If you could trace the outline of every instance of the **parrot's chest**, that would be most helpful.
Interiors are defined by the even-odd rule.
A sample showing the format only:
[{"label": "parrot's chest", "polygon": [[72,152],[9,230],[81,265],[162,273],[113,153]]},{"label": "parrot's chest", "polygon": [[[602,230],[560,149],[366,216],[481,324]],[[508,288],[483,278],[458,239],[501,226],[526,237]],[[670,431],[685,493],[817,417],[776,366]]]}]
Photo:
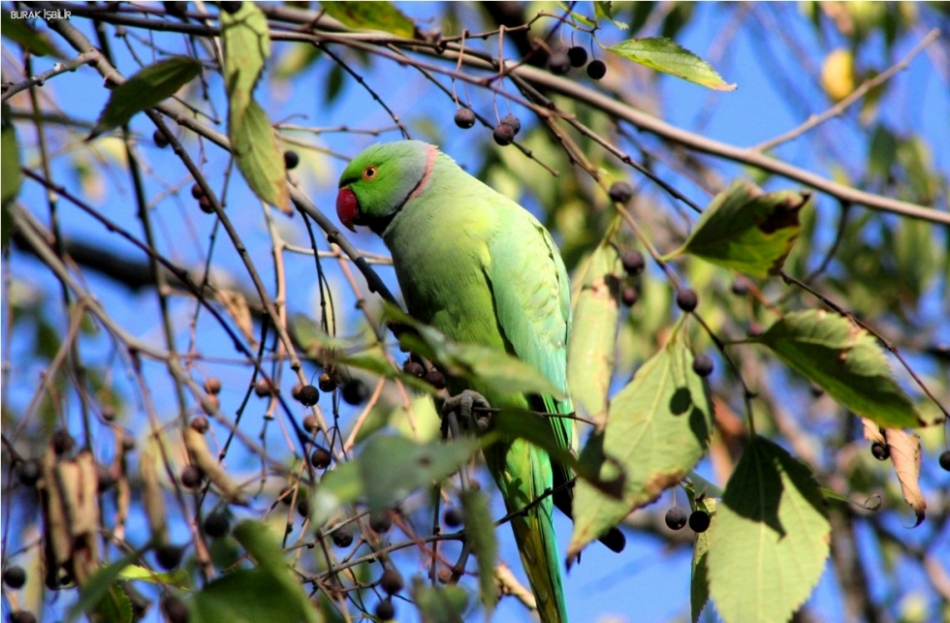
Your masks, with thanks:
[{"label": "parrot's chest", "polygon": [[418,320],[434,327],[454,341],[505,348],[496,317],[493,297],[485,269],[486,262],[490,261],[487,244],[476,224],[460,222],[443,222],[440,226],[422,219],[414,219],[384,238],[391,252],[396,273],[409,313]]}]

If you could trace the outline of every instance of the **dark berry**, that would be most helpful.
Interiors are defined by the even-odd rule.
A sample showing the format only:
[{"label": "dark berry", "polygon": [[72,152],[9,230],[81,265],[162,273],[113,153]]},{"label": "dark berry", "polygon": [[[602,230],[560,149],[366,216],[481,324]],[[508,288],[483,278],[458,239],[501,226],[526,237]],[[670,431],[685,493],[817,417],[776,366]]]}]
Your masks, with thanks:
[{"label": "dark berry", "polygon": [[153,134],[153,141],[157,148],[164,149],[170,144],[164,133],[157,128]]},{"label": "dark berry", "polygon": [[319,376],[318,381],[318,385],[321,391],[328,392],[334,391],[337,385],[336,381],[329,373],[325,372]]},{"label": "dark berry", "polygon": [[34,614],[28,611],[21,610],[14,613],[10,616],[10,623],[37,623],[37,620]]},{"label": "dark berry", "polygon": [[446,385],[446,382],[443,374],[437,369],[433,368],[427,372],[423,378],[424,380],[438,390],[444,389]]},{"label": "dark berry", "polygon": [[304,385],[299,392],[298,400],[305,406],[312,406],[318,403],[319,397],[319,391],[312,385]]},{"label": "dark berry", "polygon": [[587,73],[589,77],[595,80],[600,80],[606,75],[606,65],[601,60],[593,60],[587,67]]},{"label": "dark berry", "polygon": [[342,526],[337,529],[331,534],[331,538],[335,546],[343,548],[344,547],[348,547],[353,543],[354,537],[352,532],[348,526]]},{"label": "dark berry", "polygon": [[677,531],[683,528],[687,522],[687,516],[683,509],[676,507],[672,507],[667,512],[665,516],[665,522],[668,528]]},{"label": "dark berry", "polygon": [[254,390],[255,394],[259,397],[264,397],[268,396],[272,394],[272,387],[269,381],[263,378],[257,380],[254,386]]},{"label": "dark berry", "polygon": [[75,447],[75,442],[66,430],[61,429],[54,432],[51,442],[55,453],[60,456],[68,453]]},{"label": "dark berry", "polygon": [[136,442],[134,438],[127,434],[123,438],[122,443],[122,447],[123,451],[127,453],[135,450],[136,446]]},{"label": "dark berry", "polygon": [[709,527],[711,519],[709,514],[702,510],[697,510],[690,514],[688,522],[691,529],[697,533],[704,533]]},{"label": "dark berry", "polygon": [[203,434],[207,432],[209,428],[209,422],[205,416],[197,416],[190,421],[190,425],[191,429],[199,433],[199,434]]},{"label": "dark berry", "polygon": [[166,544],[159,547],[156,551],[156,559],[159,565],[166,570],[170,570],[178,567],[182,559],[184,551],[184,547],[170,544]]},{"label": "dark berry", "polygon": [[375,614],[377,618],[383,621],[388,621],[393,619],[395,615],[395,608],[390,599],[387,599],[378,603],[375,610]]},{"label": "dark berry", "polygon": [[554,75],[564,75],[571,69],[571,62],[568,54],[563,51],[554,52],[549,58],[548,63],[548,68]]},{"label": "dark berry", "polygon": [[872,454],[878,461],[883,461],[888,459],[890,455],[889,447],[885,444],[878,442],[874,442],[871,447]]},{"label": "dark berry", "polygon": [[639,273],[645,268],[645,259],[642,253],[637,250],[631,250],[624,253],[621,259],[624,270],[629,274],[633,274],[634,275]]},{"label": "dark berry", "polygon": [[692,367],[694,372],[701,377],[707,377],[713,371],[714,365],[712,359],[707,355],[703,353],[699,353],[694,359]]},{"label": "dark berry", "polygon": [[306,432],[313,433],[318,428],[317,424],[316,419],[313,415],[307,415],[303,421],[303,427]]},{"label": "dark berry", "polygon": [[440,567],[437,574],[438,581],[442,584],[449,584],[452,580],[452,573],[451,569],[444,567]]},{"label": "dark berry", "polygon": [[381,588],[389,595],[393,595],[401,591],[404,586],[403,578],[397,570],[393,569],[386,569],[382,575],[380,581]]},{"label": "dark berry", "polygon": [[191,194],[194,199],[199,199],[205,196],[205,194],[201,186],[196,182],[191,188]]},{"label": "dark berry", "polygon": [[611,200],[620,203],[626,203],[633,197],[633,189],[629,183],[625,181],[616,181],[610,187],[608,193]]},{"label": "dark berry", "polygon": [[107,422],[111,422],[115,420],[116,414],[116,410],[114,406],[109,404],[102,405],[101,415],[103,419]]},{"label": "dark berry", "polygon": [[11,589],[19,589],[26,583],[26,571],[21,566],[12,566],[4,570],[2,575],[3,583]]},{"label": "dark berry", "polygon": [[293,487],[287,487],[283,488],[279,495],[279,499],[286,505],[290,505],[293,498],[294,492]]},{"label": "dark berry", "polygon": [[459,509],[453,507],[446,510],[443,516],[443,519],[447,527],[456,528],[462,525],[463,521],[463,515]]},{"label": "dark berry", "polygon": [[465,108],[460,108],[455,114],[454,121],[457,126],[462,129],[468,129],[474,126],[476,119],[475,113],[471,109]]},{"label": "dark berry", "polygon": [[187,6],[187,2],[171,1],[166,1],[162,3],[167,13],[174,16],[183,17],[186,15]]},{"label": "dark berry", "polygon": [[220,8],[224,11],[230,14],[234,14],[241,10],[243,2],[239,1],[223,1],[219,2]]},{"label": "dark berry", "polygon": [[218,378],[214,377],[210,377],[204,380],[204,388],[206,393],[212,394],[216,394],[220,393],[222,387],[222,383]]},{"label": "dark berry", "polygon": [[677,305],[683,312],[690,312],[694,311],[698,303],[698,298],[696,292],[690,288],[683,288],[677,291],[676,300]]},{"label": "dark berry", "polygon": [[950,471],[950,450],[945,450],[939,457],[939,464],[942,469],[946,471]]},{"label": "dark berry", "polygon": [[376,532],[381,534],[389,531],[392,525],[392,520],[389,512],[387,510],[370,517],[369,526]]},{"label": "dark berry", "polygon": [[749,290],[749,283],[747,279],[743,277],[739,276],[732,283],[731,287],[731,291],[734,295],[739,296],[744,296],[748,294]]},{"label": "dark berry", "polygon": [[342,389],[342,396],[344,401],[351,405],[359,405],[366,401],[369,397],[369,390],[365,383],[359,379],[352,379],[345,383]]},{"label": "dark berry", "polygon": [[186,604],[180,599],[172,595],[168,595],[162,599],[161,608],[167,617],[170,623],[188,623],[190,617],[190,613]]},{"label": "dark berry", "polygon": [[309,516],[310,512],[310,503],[308,497],[300,497],[297,502],[296,510],[300,516],[305,518]]},{"label": "dark berry", "polygon": [[493,132],[493,140],[500,146],[506,146],[512,143],[515,134],[512,127],[502,123],[500,123],[495,128]]},{"label": "dark berry", "polygon": [[507,125],[512,128],[515,136],[519,133],[521,126],[520,120],[513,114],[510,113],[501,119],[500,124]]},{"label": "dark berry", "polygon": [[631,307],[638,301],[639,295],[638,291],[632,287],[625,287],[621,294],[621,301],[626,307]]},{"label": "dark berry", "polygon": [[225,536],[230,531],[230,522],[227,513],[223,510],[215,510],[206,517],[203,524],[204,531],[210,538],[219,538]]},{"label": "dark berry", "polygon": [[187,465],[182,471],[180,476],[182,485],[190,489],[200,486],[203,479],[202,471],[198,467],[191,465]]},{"label": "dark berry", "polygon": [[38,461],[31,459],[18,464],[17,475],[20,483],[27,487],[31,487],[35,486],[41,475],[41,469]]},{"label": "dark berry", "polygon": [[569,49],[567,53],[571,66],[577,68],[582,67],[587,63],[588,55],[586,49],[580,46],[574,46]]},{"label": "dark berry", "polygon": [[423,365],[417,362],[410,359],[411,360],[407,360],[403,366],[403,372],[409,375],[421,378],[425,375],[425,369]]},{"label": "dark berry", "polygon": [[214,209],[210,199],[206,196],[202,195],[198,200],[198,204],[199,208],[203,213],[210,214],[214,213]]},{"label": "dark berry", "polygon": [[329,465],[331,461],[331,454],[326,448],[318,447],[311,453],[310,460],[311,464],[318,469],[326,469]]},{"label": "dark berry", "polygon": [[295,151],[289,150],[284,152],[283,156],[286,169],[291,170],[297,167],[300,161],[299,155]]},{"label": "dark berry", "polygon": [[116,480],[108,466],[100,464],[96,465],[97,479],[97,490],[101,493],[107,491],[115,485]]}]

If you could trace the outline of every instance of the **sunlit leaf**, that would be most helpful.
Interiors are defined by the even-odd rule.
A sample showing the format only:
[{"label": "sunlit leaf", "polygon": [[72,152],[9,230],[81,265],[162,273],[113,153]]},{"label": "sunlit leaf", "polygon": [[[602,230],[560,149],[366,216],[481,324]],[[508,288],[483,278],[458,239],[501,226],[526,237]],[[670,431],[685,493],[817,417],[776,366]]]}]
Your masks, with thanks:
[{"label": "sunlit leaf", "polygon": [[754,277],[765,277],[780,270],[799,232],[799,212],[809,201],[809,194],[786,191],[765,194],[752,183],[737,179],[727,190],[717,195],[695,225],[688,239],[680,249],[672,253],[670,257],[686,253]]},{"label": "sunlit leaf", "polygon": [[595,17],[598,19],[606,19],[622,30],[628,29],[628,25],[613,18],[613,2],[607,1],[594,1],[595,13]]},{"label": "sunlit leaf", "polygon": [[321,2],[321,8],[326,14],[351,28],[358,29],[378,30],[390,33],[401,37],[413,38],[415,30],[415,24],[391,3],[383,1],[334,1],[330,2]]},{"label": "sunlit leaf", "polygon": [[252,100],[252,95],[267,59],[271,53],[269,30],[266,17],[258,6],[253,2],[243,2],[239,11],[233,14],[222,11],[220,15],[222,27],[222,39],[224,47],[223,70],[225,84],[229,98],[230,114],[237,123],[241,122],[246,111]]},{"label": "sunlit leaf", "polygon": [[722,91],[730,91],[736,89],[736,84],[727,84],[708,63],[691,52],[683,48],[671,39],[664,37],[654,37],[650,38],[633,39],[613,45],[607,50],[622,57],[660,72],[666,73],[709,88]]},{"label": "sunlit leaf", "polygon": [[[598,538],[632,511],[656,499],[663,490],[680,482],[705,453],[711,431],[712,404],[705,381],[692,371],[692,354],[685,343],[686,329],[680,323],[665,347],[639,369],[631,382],[611,400],[603,435],[592,434],[580,457],[583,463],[601,456],[617,461],[625,476],[623,500],[612,499],[583,479],[575,487],[574,529],[567,555],[573,556],[592,540]],[[605,478],[616,466],[607,462],[602,464],[600,476]]]},{"label": "sunlit leaf", "polygon": [[557,4],[559,8],[572,18],[581,24],[589,28],[593,28],[596,27],[596,21],[590,18],[569,9],[566,4],[559,2]]},{"label": "sunlit leaf", "polygon": [[922,422],[911,401],[894,379],[885,355],[872,336],[846,318],[819,310],[788,313],[757,340],[771,349],[785,364],[823,389],[833,398],[859,415],[869,418],[885,428],[902,428],[920,426]]},{"label": "sunlit leaf", "polygon": [[107,594],[120,577],[120,573],[139,556],[141,552],[132,552],[122,558],[99,569],[91,576],[81,590],[79,600],[70,609],[66,618],[67,623],[74,621],[83,613],[92,611],[105,599]]},{"label": "sunlit leaf", "polygon": [[285,177],[286,171],[282,154],[274,132],[266,113],[253,99],[249,104],[241,121],[229,116],[229,134],[236,164],[250,187],[261,199],[290,215],[289,191]]},{"label": "sunlit leaf", "polygon": [[771,441],[757,436],[745,450],[728,483],[711,529],[707,561],[710,593],[722,618],[728,623],[750,621],[786,621],[802,604],[819,580],[828,557],[830,528],[819,488],[808,468]]},{"label": "sunlit leaf", "polygon": [[0,222],[0,248],[7,249],[13,228],[13,220],[9,210],[9,205],[18,195],[22,182],[22,175],[20,169],[20,154],[16,131],[15,127],[9,117],[9,108],[5,103],[2,108],[2,119],[0,129],[0,150],[3,154],[0,164],[0,209],[2,213],[2,222]]},{"label": "sunlit leaf", "polygon": [[125,124],[137,113],[153,107],[174,94],[183,86],[199,75],[201,71],[201,63],[188,56],[174,56],[142,69],[112,91],[107,103],[87,140],[90,140],[115,127]]},{"label": "sunlit leaf", "polygon": [[623,271],[617,249],[612,244],[602,244],[597,248],[579,271],[573,290],[573,320],[568,351],[568,379],[574,404],[582,414],[596,421],[602,421],[606,414],[608,392],[613,370],[619,314],[619,291]]},{"label": "sunlit leaf", "polygon": [[488,497],[479,491],[470,490],[462,493],[461,500],[464,513],[466,542],[470,544],[478,565],[480,593],[481,600],[486,610],[486,619],[490,619],[490,613],[494,609],[497,599],[494,571],[495,561],[497,553],[497,544],[495,534],[495,526],[490,513]]}]

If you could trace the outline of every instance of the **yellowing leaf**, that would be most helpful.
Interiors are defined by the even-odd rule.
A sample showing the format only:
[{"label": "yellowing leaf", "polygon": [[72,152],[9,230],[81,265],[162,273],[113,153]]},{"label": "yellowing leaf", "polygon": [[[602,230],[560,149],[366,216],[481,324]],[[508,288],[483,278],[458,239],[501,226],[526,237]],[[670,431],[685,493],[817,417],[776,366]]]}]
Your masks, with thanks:
[{"label": "yellowing leaf", "polygon": [[712,67],[705,61],[667,37],[654,37],[650,38],[633,39],[613,45],[607,50],[622,57],[660,72],[666,73],[709,88],[722,91],[733,91],[737,85],[726,83]]},{"label": "yellowing leaf", "polygon": [[697,256],[707,261],[755,277],[765,277],[780,270],[798,234],[800,227],[798,213],[808,203],[810,196],[806,193],[786,191],[766,194],[749,181],[737,180],[727,190],[718,194],[696,223],[690,236],[680,249],[670,254],[671,257],[684,253]]},{"label": "yellowing leaf", "polygon": [[201,64],[196,60],[187,56],[173,56],[143,69],[114,89],[94,128],[86,140],[90,140],[115,127],[125,124],[137,113],[150,108],[176,93],[180,88],[199,75],[201,71]]},{"label": "yellowing leaf", "polygon": [[821,70],[821,84],[831,100],[838,102],[851,94],[855,88],[854,60],[851,52],[843,48],[839,48],[830,52],[823,62]]},{"label": "yellowing leaf", "polygon": [[926,514],[926,501],[920,488],[919,479],[921,463],[921,444],[919,436],[899,429],[884,429],[892,463],[901,486],[901,490],[905,501],[913,508],[917,518],[915,526],[920,524],[924,519]]},{"label": "yellowing leaf", "polygon": [[568,376],[572,399],[580,413],[600,422],[606,417],[608,392],[613,370],[619,312],[618,298],[622,268],[616,248],[610,244],[603,244],[595,250],[579,273],[572,298],[574,307],[572,327],[568,352]]},{"label": "yellowing leaf", "polygon": [[663,490],[681,481],[705,453],[711,429],[712,405],[705,382],[692,371],[692,354],[684,342],[686,330],[680,325],[665,347],[638,370],[631,383],[621,390],[611,401],[603,434],[591,435],[581,455],[582,464],[600,460],[600,479],[610,481],[610,472],[620,469],[625,473],[622,500],[615,499],[585,480],[578,480],[575,490],[574,530],[568,550],[569,558],[577,554],[586,544],[600,536],[634,510],[656,499]]},{"label": "yellowing leaf", "polygon": [[845,318],[818,310],[787,314],[783,319],[775,323],[758,340],[772,350],[785,364],[823,389],[842,405],[886,428],[916,427],[923,424],[910,399],[894,380],[884,353],[869,334]]},{"label": "yellowing leaf", "polygon": [[367,29],[384,31],[401,37],[412,38],[415,32],[415,26],[413,22],[396,8],[392,3],[381,1],[329,1],[321,3],[321,7],[326,14],[342,23],[348,27],[356,29]]},{"label": "yellowing leaf", "polygon": [[819,488],[808,468],[788,454],[784,449],[762,437],[756,437],[746,449],[727,485],[714,522],[710,530],[707,562],[710,593],[722,618],[728,623],[752,621],[787,621],[806,599],[821,576],[829,551],[830,528]]}]

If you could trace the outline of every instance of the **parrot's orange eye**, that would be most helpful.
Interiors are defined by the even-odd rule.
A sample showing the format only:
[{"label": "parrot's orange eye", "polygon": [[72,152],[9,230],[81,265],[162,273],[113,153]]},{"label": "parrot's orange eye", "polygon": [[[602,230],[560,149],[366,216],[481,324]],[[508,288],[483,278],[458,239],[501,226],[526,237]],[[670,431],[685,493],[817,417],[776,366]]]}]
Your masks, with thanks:
[{"label": "parrot's orange eye", "polygon": [[378,172],[378,168],[374,166],[370,166],[363,170],[362,177],[364,181],[369,181],[375,178]]}]

